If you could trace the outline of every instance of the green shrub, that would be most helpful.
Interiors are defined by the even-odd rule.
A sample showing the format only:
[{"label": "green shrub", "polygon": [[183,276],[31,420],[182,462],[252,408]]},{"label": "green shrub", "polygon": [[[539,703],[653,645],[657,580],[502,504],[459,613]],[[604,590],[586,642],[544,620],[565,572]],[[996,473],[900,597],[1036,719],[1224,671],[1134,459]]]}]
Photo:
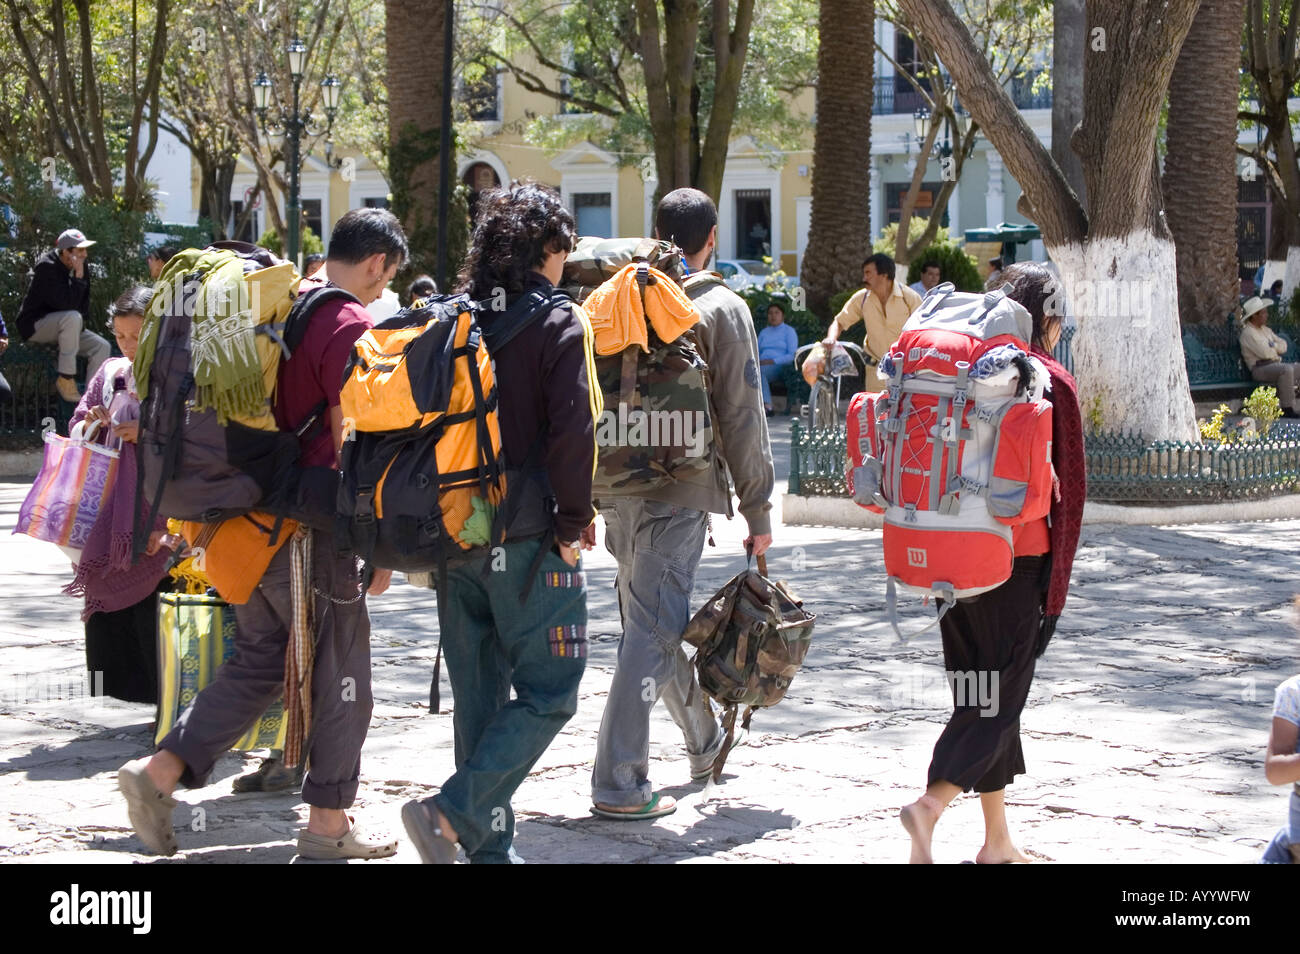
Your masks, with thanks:
[{"label": "green shrub", "polygon": [[939,264],[941,271],[941,281],[952,282],[959,292],[978,292],[983,290],[983,282],[980,278],[976,262],[960,247],[950,242],[940,242],[936,242],[924,250],[909,264],[906,280],[908,285],[920,280],[923,265],[926,261],[933,260]]},{"label": "green shrub", "polygon": [[[872,245],[872,252],[882,252],[894,257],[898,230],[898,222],[887,223],[882,229],[880,236]],[[918,240],[928,225],[928,218],[917,215],[913,215],[909,221],[909,244]],[[948,230],[941,226],[937,231],[932,244],[947,243],[951,242]]]},{"label": "green shrub", "polygon": [[[930,245],[920,251],[908,265],[905,283],[910,285],[919,280],[922,266],[926,260],[933,259],[939,263],[941,270],[941,281],[952,282],[958,291],[973,292],[983,291],[983,283],[979,276],[977,264],[951,237],[947,229],[940,227]],[[881,236],[873,245],[873,250],[894,256],[898,223],[890,223],[882,229]],[[919,238],[927,226],[929,220],[914,215],[909,222],[909,242]]]},{"label": "green shrub", "polygon": [[[322,240],[308,227],[303,227],[300,236],[300,252],[303,257],[313,254],[325,252]],[[267,228],[258,239],[256,244],[280,256],[284,254],[281,240],[275,228]]]},{"label": "green shrub", "polygon": [[18,164],[0,171],[0,190],[12,197],[12,207],[16,215],[15,232],[0,253],[0,307],[12,334],[16,334],[13,323],[28,287],[35,258],[53,247],[59,233],[68,228],[78,228],[97,244],[89,249],[88,261],[91,275],[91,300],[85,328],[111,339],[106,330],[107,310],[112,301],[132,284],[149,281],[142,245],[148,219],[144,213],[122,211],[113,201],[94,201],[80,195],[57,194],[42,181],[36,164]]},{"label": "green shrub", "polygon": [[1272,426],[1283,415],[1276,388],[1269,386],[1262,386],[1255,389],[1242,404],[1242,413],[1255,420],[1260,437],[1267,438]]}]

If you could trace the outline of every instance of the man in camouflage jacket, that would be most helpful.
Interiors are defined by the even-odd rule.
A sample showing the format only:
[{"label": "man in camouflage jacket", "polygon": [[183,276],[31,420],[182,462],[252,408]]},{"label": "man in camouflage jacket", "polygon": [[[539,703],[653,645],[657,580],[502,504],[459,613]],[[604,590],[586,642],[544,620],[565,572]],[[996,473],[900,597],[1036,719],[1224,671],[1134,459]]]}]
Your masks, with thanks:
[{"label": "man in camouflage jacket", "polygon": [[710,197],[697,189],[677,189],[663,198],[656,213],[656,236],[681,246],[689,273],[683,286],[702,316],[696,330],[702,356],[708,365],[714,441],[711,466],[642,496],[622,496],[596,501],[606,523],[606,545],[618,562],[617,584],[623,627],[617,666],[602,719],[592,785],[596,813],[623,819],[655,818],[676,809],[672,797],[654,793],[648,777],[649,721],[651,708],[661,696],[684,736],[693,780],[706,781],[724,745],[724,736],[680,643],[691,614],[690,597],[707,532],[708,513],[732,514],[731,489],[733,481],[749,534],[745,542],[759,556],[771,545],[770,498],[775,479],[760,385],[756,335],[749,309],[716,272],[704,271],[717,245],[717,211]]}]

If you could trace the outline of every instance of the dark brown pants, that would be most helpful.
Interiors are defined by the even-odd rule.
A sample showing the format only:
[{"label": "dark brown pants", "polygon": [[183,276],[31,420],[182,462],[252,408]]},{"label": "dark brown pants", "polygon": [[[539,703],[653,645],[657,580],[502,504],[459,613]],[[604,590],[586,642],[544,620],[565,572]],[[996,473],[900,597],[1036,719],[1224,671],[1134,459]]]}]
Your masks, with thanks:
[{"label": "dark brown pants", "polygon": [[[358,788],[360,751],[368,729],[372,710],[369,620],[354,556],[335,556],[330,534],[316,532],[313,565],[317,632],[312,689],[312,723],[307,775],[301,792],[307,805],[337,809],[351,806]],[[202,690],[158,747],[176,753],[187,766],[180,782],[190,788],[204,786],[217,758],[231,747],[282,693],[286,650],[292,623],[290,587],[290,542],[279,550],[247,604],[236,606],[237,631],[234,656],[218,669],[212,682]]]}]

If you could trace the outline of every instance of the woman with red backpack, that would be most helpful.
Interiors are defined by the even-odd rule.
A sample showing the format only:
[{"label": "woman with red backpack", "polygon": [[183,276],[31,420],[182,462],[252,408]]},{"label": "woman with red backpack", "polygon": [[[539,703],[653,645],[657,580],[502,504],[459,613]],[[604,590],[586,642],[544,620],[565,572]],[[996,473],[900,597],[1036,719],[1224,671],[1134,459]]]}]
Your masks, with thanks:
[{"label": "woman with red backpack", "polygon": [[912,839],[911,863],[932,863],[931,844],[934,827],[948,804],[962,791],[979,791],[985,822],[985,842],[976,857],[977,863],[1029,862],[1013,843],[1005,817],[1005,786],[1025,770],[1018,723],[1028,695],[1036,659],[1043,654],[1064,605],[1080,531],[1086,488],[1081,417],[1074,378],[1050,355],[1061,335],[1062,319],[1053,306],[1060,297],[1060,281],[1041,264],[1030,262],[1012,264],[1001,271],[997,286],[1011,285],[1007,296],[1022,305],[1033,319],[1031,353],[1048,371],[1051,386],[1045,395],[1052,403],[1052,462],[1058,484],[1053,496],[1049,518],[1022,524],[1013,529],[1013,569],[1009,581],[974,598],[958,600],[940,620],[946,673],[974,675],[982,705],[967,704],[958,688],[970,689],[953,678],[954,713],[935,746],[925,793],[902,810],[899,817]]}]

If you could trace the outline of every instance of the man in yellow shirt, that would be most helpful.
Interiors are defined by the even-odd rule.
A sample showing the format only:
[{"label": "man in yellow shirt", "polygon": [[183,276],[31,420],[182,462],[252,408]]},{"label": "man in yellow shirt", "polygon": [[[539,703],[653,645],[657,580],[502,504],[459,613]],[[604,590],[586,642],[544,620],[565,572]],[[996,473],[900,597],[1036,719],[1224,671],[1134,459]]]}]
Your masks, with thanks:
[{"label": "man in yellow shirt", "polygon": [[[905,284],[895,281],[895,262],[888,254],[876,253],[863,262],[863,282],[865,287],[854,294],[846,303],[828,329],[824,343],[829,351],[843,331],[863,320],[866,326],[865,349],[877,362],[897,339],[911,313],[920,305],[921,297]],[[875,367],[870,367],[863,388],[872,392],[885,390],[886,382],[876,374]]]},{"label": "man in yellow shirt", "polygon": [[1296,403],[1297,371],[1300,371],[1300,365],[1280,361],[1288,349],[1288,343],[1267,327],[1268,307],[1273,303],[1271,299],[1252,297],[1243,304],[1243,325],[1240,337],[1240,347],[1243,359],[1255,381],[1272,384],[1276,387],[1284,418],[1300,417],[1300,408]]}]

